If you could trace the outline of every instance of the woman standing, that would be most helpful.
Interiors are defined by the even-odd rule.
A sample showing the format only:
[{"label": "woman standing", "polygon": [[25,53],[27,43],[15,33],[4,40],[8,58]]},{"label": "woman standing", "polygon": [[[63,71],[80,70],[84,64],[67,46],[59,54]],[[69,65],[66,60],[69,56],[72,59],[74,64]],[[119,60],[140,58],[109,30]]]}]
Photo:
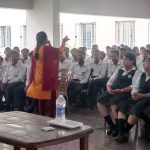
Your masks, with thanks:
[{"label": "woman standing", "polygon": [[31,71],[30,73],[28,89],[27,90],[26,95],[31,98],[38,102],[38,106],[39,114],[42,115],[47,115],[51,117],[55,117],[56,102],[56,98],[58,94],[58,73],[59,57],[59,53],[63,53],[64,51],[65,43],[69,40],[67,36],[63,39],[61,47],[59,49],[47,44],[48,43],[48,39],[46,33],[42,31],[42,32],[37,33],[36,37],[36,41],[37,43],[35,48],[33,51],[31,67]]}]

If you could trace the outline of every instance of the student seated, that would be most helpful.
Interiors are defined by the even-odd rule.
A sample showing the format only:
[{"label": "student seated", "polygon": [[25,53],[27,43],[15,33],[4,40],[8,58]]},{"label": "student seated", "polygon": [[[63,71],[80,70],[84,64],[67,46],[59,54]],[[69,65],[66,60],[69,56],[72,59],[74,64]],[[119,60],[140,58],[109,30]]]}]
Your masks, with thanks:
[{"label": "student seated", "polygon": [[22,64],[23,64],[27,67],[31,65],[31,60],[29,56],[29,49],[25,48],[24,47],[21,51],[21,56],[22,56],[21,60]]},{"label": "student seated", "polygon": [[[124,58],[123,62],[124,64],[124,68],[118,69],[111,77],[107,83],[107,91],[98,97],[97,101],[98,99],[97,105],[100,112],[104,118],[106,122],[109,126],[109,129],[107,133],[108,135],[115,136],[117,135],[117,124],[118,120],[117,118],[116,109],[120,102],[125,101],[130,95],[131,90],[131,86],[132,82],[134,82],[137,75],[135,74],[136,70],[135,63],[136,63],[134,54],[128,53],[127,53]],[[114,124],[109,113],[108,108],[108,107],[112,105],[113,105],[113,114],[115,118],[115,123]]]},{"label": "student seated", "polygon": [[[133,88],[131,94],[132,94],[132,98],[129,98],[129,100],[120,104],[118,110],[119,110],[118,117],[118,126],[119,132],[117,138],[116,136],[116,141],[119,142],[125,142],[128,140],[129,136],[129,132],[132,127],[137,123],[139,118],[141,118],[148,123],[150,123],[150,118],[143,113],[143,112],[146,108],[150,107],[150,58],[147,58],[144,63],[144,68],[145,72],[143,72],[139,78],[138,77],[136,84],[135,82],[135,86],[133,83]],[[129,116],[129,117],[126,116],[130,115]]]},{"label": "student seated", "polygon": [[106,86],[107,81],[106,77],[107,69],[107,64],[105,63],[101,60],[100,59],[100,51],[97,49],[96,48],[93,52],[93,60],[90,64],[90,66],[92,70],[90,82],[89,81],[90,87],[89,95],[90,97],[90,105],[91,107],[96,104],[97,93],[98,94],[101,90],[102,92],[102,88],[105,86]]},{"label": "student seated", "polygon": [[11,65],[8,66],[5,71],[2,82],[1,87],[2,91],[4,91],[6,95],[6,109],[7,111],[15,109],[14,108],[14,92],[17,87],[24,84],[26,72],[26,67],[20,62],[19,61],[19,56],[18,52],[14,51],[13,51],[11,55]]},{"label": "student seated", "polygon": [[5,69],[11,64],[11,57],[12,49],[10,47],[6,47],[4,51],[5,57],[3,61],[3,64],[1,65],[3,65]]},{"label": "student seated", "polygon": [[108,80],[116,70],[123,67],[123,62],[120,58],[119,60],[119,51],[117,50],[111,50],[110,55],[110,59],[107,63],[107,67],[108,71],[107,74]]},{"label": "student seated", "polygon": [[91,70],[89,66],[86,64],[84,60],[85,60],[85,53],[84,49],[80,48],[79,47],[77,56],[78,58],[78,63],[74,64],[71,69],[72,79],[69,83],[67,90],[67,93],[70,104],[75,103],[79,106],[80,106],[80,95],[81,91],[87,84],[90,74],[90,70]]},{"label": "student seated", "polygon": [[[3,61],[3,57],[0,56],[0,87],[1,87],[3,77],[5,69],[3,65],[2,66]],[[4,94],[2,90],[0,89],[0,111],[4,110],[4,105],[2,99],[4,95],[2,94]]]}]

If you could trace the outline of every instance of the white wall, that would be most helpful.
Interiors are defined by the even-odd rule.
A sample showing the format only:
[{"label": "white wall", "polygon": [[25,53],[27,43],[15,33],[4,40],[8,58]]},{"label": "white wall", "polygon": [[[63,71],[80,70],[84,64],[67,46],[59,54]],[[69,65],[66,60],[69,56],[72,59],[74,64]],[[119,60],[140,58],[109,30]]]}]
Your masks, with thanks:
[{"label": "white wall", "polygon": [[60,3],[60,11],[66,13],[72,13],[97,15],[114,16],[128,17],[143,18],[150,18],[150,0],[61,0]]},{"label": "white wall", "polygon": [[42,0],[34,0],[34,3],[33,10],[28,10],[27,13],[27,43],[26,43],[28,48],[33,49],[35,47],[36,39],[35,39],[37,32],[41,31],[45,31],[47,33],[49,40],[51,40],[53,43],[52,38],[53,40],[53,13],[52,4],[52,0],[44,0],[44,4]]},{"label": "white wall", "polygon": [[129,18],[117,17],[107,17],[101,16],[83,15],[71,14],[61,13],[60,17],[60,21],[63,25],[63,33],[64,35],[68,35],[70,38],[71,39],[68,45],[69,48],[77,47],[81,46],[79,40],[79,33],[76,35],[78,35],[76,39],[77,41],[75,44],[75,24],[85,23],[89,23],[96,22],[96,41],[95,43],[99,45],[100,50],[101,50],[105,51],[105,47],[108,45],[110,46],[116,44],[115,41],[115,22],[118,21],[135,21],[135,46],[145,46],[148,42],[148,20],[146,19]]},{"label": "white wall", "polygon": [[144,46],[149,43],[148,38],[148,20],[142,20],[144,19],[140,20],[136,20],[135,25],[135,45]]},{"label": "white wall", "polygon": [[[0,9],[0,26],[11,26],[11,45],[12,47],[17,46],[19,46],[21,49],[22,47],[20,47],[20,27],[22,25],[26,25],[26,12],[25,10],[21,10],[7,9]],[[14,20],[15,17],[15,22]]]},{"label": "white wall", "polygon": [[35,46],[35,42],[36,44],[35,38],[36,34],[40,31],[45,31],[47,34],[49,39],[54,46],[59,46],[59,39],[60,41],[59,35],[60,37],[59,30],[59,5],[58,1],[54,0],[43,0],[45,1],[39,0],[34,0],[33,10],[28,10],[27,13],[27,43],[26,43],[28,48],[33,49]]},{"label": "white wall", "polygon": [[33,7],[33,0],[0,0],[0,7],[7,8],[12,8],[27,9],[32,9]]}]

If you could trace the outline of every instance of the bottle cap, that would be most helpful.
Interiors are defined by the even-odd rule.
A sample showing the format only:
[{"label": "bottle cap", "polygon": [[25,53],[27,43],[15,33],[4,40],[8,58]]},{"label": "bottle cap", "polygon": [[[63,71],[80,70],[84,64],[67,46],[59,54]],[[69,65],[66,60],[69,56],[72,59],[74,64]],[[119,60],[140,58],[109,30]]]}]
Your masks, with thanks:
[{"label": "bottle cap", "polygon": [[60,92],[60,95],[63,95],[63,92]]}]

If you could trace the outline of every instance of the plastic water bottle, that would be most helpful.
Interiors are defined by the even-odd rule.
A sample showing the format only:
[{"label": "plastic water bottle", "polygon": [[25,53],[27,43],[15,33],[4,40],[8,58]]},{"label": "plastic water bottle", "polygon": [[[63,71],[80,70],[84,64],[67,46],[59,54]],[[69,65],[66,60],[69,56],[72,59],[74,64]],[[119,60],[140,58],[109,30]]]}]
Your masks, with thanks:
[{"label": "plastic water bottle", "polygon": [[56,101],[56,120],[65,121],[66,117],[65,119],[65,113],[66,101],[64,97],[62,92],[60,92],[60,94]]}]

